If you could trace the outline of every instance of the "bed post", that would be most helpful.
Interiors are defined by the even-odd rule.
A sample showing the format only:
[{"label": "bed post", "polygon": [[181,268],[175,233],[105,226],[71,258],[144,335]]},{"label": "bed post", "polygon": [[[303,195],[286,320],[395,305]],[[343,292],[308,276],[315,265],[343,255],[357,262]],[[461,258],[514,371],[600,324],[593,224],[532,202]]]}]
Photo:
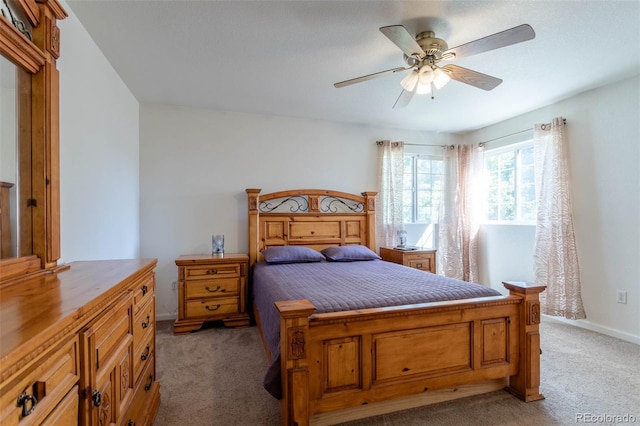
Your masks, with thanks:
[{"label": "bed post", "polygon": [[281,412],[281,425],[286,426],[307,426],[309,422],[309,372],[308,367],[309,317],[315,310],[314,305],[307,300],[298,300],[296,301],[284,301],[275,303],[281,317],[280,325],[281,347],[281,371],[282,389]]},{"label": "bed post", "polygon": [[252,189],[248,188],[246,192],[248,196],[248,238],[249,266],[251,267],[256,263],[258,254],[260,250],[259,243],[259,211],[258,207],[260,189]]},{"label": "bed post", "polygon": [[529,402],[544,399],[539,390],[540,380],[540,357],[541,353],[539,328],[540,320],[540,307],[539,294],[546,289],[546,285],[522,282],[503,282],[504,286],[510,291],[510,295],[522,298],[519,309],[519,328],[518,332],[519,346],[519,363],[518,374],[510,377],[508,387],[505,389],[525,402]]},{"label": "bed post", "polygon": [[378,192],[363,192],[362,194],[365,198],[365,209],[367,216],[366,223],[367,223],[366,227],[367,237],[366,242],[366,246],[376,253],[379,251],[376,245],[376,225],[375,198]]}]

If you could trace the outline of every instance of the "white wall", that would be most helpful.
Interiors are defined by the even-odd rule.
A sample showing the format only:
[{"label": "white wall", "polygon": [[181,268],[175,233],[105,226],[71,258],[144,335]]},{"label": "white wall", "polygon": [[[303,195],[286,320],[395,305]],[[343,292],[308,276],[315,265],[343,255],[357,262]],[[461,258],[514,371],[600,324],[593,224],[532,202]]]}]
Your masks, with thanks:
[{"label": "white wall", "polygon": [[225,234],[225,252],[246,252],[248,245],[246,188],[262,188],[263,193],[296,188],[326,188],[355,193],[377,190],[377,154],[375,141],[380,139],[403,140],[409,143],[452,143],[452,135],[430,134],[394,129],[350,125],[324,121],[215,111],[200,109],[142,104],[140,114],[141,146],[141,253],[143,257],[159,258],[157,273],[157,315],[159,319],[175,319],[177,312],[177,293],[171,289],[171,282],[177,280],[177,269],[173,260],[181,254],[211,253],[210,238],[213,233]]},{"label": "white wall", "polygon": [[[532,127],[534,123],[549,122],[553,117],[562,116],[567,119],[568,150],[572,183],[573,215],[582,284],[582,293],[587,319],[571,323],[635,342],[640,342],[640,77],[635,77],[584,93],[549,106],[466,135],[465,141],[469,143],[488,140]],[[534,230],[530,227],[484,225],[481,230],[482,264],[481,276],[484,282],[498,288],[503,279],[533,280],[533,256]],[[616,303],[616,289],[626,290],[628,295],[628,304]]]},{"label": "white wall", "polygon": [[139,137],[138,124],[139,104],[90,37],[69,6],[62,2],[69,17],[59,22],[61,33],[61,57],[58,62],[60,78],[61,248],[62,262],[93,259],[134,258],[139,256]]}]

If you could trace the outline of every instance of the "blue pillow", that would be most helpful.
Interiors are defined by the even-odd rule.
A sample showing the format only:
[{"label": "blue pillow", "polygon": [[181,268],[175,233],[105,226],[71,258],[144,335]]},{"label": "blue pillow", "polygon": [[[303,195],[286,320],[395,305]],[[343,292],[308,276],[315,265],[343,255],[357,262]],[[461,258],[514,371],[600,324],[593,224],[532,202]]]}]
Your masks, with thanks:
[{"label": "blue pillow", "polygon": [[377,260],[382,258],[367,247],[362,245],[347,245],[343,246],[336,246],[328,247],[320,252],[330,261],[354,261]]},{"label": "blue pillow", "polygon": [[270,264],[302,263],[305,262],[317,262],[325,260],[325,257],[319,252],[308,247],[296,246],[276,246],[265,249],[262,252],[265,261]]}]

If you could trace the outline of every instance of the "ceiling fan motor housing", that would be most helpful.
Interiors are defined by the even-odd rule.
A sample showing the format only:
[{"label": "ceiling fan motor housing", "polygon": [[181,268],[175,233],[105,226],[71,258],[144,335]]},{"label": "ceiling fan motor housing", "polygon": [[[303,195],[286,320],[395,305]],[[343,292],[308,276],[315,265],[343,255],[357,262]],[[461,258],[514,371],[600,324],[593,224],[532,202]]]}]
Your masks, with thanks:
[{"label": "ceiling fan motor housing", "polygon": [[425,52],[427,56],[432,56],[434,60],[438,60],[442,58],[442,53],[448,50],[448,46],[446,42],[442,39],[435,37],[435,33],[432,31],[426,31],[421,33],[416,36],[416,40],[417,42]]}]

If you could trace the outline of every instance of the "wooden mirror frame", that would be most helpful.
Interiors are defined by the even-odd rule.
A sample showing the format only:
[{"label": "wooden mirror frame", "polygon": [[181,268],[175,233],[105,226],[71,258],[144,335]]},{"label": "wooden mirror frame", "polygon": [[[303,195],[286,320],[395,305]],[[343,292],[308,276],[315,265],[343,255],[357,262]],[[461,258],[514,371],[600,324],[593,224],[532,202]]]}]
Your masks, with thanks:
[{"label": "wooden mirror frame", "polygon": [[[19,252],[16,258],[0,260],[0,283],[55,269],[60,255],[59,120],[59,73],[55,65],[60,53],[60,32],[56,22],[68,16],[57,0],[15,0],[13,5],[21,8],[24,15],[32,27],[32,41],[19,31],[8,19],[0,16],[0,54],[29,74],[31,89],[29,93],[18,92],[18,111],[21,118],[18,130],[19,191],[17,199],[20,206],[19,221]],[[21,117],[27,117],[24,123]]]}]

